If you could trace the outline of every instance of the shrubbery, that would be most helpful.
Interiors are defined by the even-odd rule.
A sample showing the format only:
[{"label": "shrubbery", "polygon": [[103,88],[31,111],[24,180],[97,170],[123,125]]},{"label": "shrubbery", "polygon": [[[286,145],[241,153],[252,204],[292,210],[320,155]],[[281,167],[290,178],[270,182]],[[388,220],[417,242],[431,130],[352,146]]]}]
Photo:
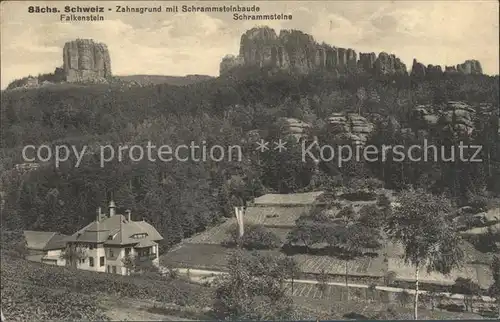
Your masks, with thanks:
[{"label": "shrubbery", "polygon": [[230,235],[229,239],[224,242],[228,246],[233,246],[240,245],[244,248],[250,250],[269,249],[273,249],[277,248],[281,246],[281,241],[279,237],[271,231],[264,227],[260,225],[245,225],[245,229],[243,237],[239,237],[239,230],[237,225],[235,224],[228,231]]}]

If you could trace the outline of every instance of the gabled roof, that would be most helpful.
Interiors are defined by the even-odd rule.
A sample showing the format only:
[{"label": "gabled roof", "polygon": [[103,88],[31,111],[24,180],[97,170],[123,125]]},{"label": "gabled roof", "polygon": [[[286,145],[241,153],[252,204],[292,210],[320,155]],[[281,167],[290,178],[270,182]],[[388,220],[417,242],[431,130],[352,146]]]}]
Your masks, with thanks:
[{"label": "gabled roof", "polygon": [[259,206],[267,205],[278,206],[303,205],[309,205],[313,204],[317,202],[317,198],[323,194],[323,191],[319,191],[315,192],[302,193],[284,194],[267,194],[254,199],[254,205]]},{"label": "gabled roof", "polygon": [[44,249],[45,250],[51,250],[64,249],[66,246],[66,240],[69,236],[58,233],[56,233],[49,241],[46,245]]},{"label": "gabled roof", "polygon": [[32,231],[24,231],[24,236],[26,240],[28,249],[39,250],[43,250],[49,241],[56,233],[54,232]]},{"label": "gabled roof", "polygon": [[26,240],[28,249],[45,251],[47,250],[64,249],[66,244],[65,240],[68,236],[58,233],[54,232],[34,231],[24,231],[24,236]]},{"label": "gabled roof", "polygon": [[[94,221],[71,236],[66,240],[76,242],[103,243],[106,245],[122,245],[137,244],[141,242],[152,241],[159,241],[164,239],[153,226],[144,221],[128,221],[125,216],[118,214],[104,219],[100,221]],[[145,234],[145,238],[134,238],[134,236],[139,234]]]}]

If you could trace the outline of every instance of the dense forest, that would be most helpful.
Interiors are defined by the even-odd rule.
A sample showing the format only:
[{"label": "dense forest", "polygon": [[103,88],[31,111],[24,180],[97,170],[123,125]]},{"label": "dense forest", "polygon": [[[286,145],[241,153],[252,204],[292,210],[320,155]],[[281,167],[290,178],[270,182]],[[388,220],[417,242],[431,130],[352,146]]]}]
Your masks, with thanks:
[{"label": "dense forest", "polygon": [[[163,247],[168,247],[232,214],[232,205],[267,192],[290,192],[347,187],[356,189],[374,183],[397,190],[412,186],[445,195],[459,206],[476,198],[488,198],[500,193],[500,142],[498,134],[499,78],[483,75],[445,75],[439,78],[415,79],[408,77],[373,78],[366,75],[352,75],[340,78],[321,73],[303,76],[242,69],[229,75],[186,86],[157,85],[127,88],[121,85],[77,85],[63,84],[28,90],[3,91],[1,99],[2,156],[1,169],[1,187],[4,197],[2,226],[9,229],[18,228],[72,233],[95,218],[97,206],[105,207],[111,195],[119,207],[131,209],[133,219],[144,219],[156,226],[165,239]],[[421,144],[424,138],[437,145],[452,146],[462,142],[482,145],[481,163],[461,162],[349,162],[340,168],[333,162],[319,163],[319,170],[310,162],[301,162],[300,145],[290,143],[287,152],[278,153],[273,150],[258,155],[248,133],[259,129],[260,136],[267,139],[280,136],[275,124],[279,117],[293,117],[312,124],[312,132],[322,143],[339,144],[329,134],[326,119],[334,113],[355,112],[373,120],[376,114],[375,129],[367,143],[379,146],[386,144]],[[14,170],[15,165],[23,162],[21,153],[23,146],[47,144],[52,146],[63,144],[82,146],[133,144],[145,146],[148,141],[173,146],[205,141],[209,145],[241,145],[245,156],[242,162],[227,161],[185,162],[113,161],[100,168],[98,154],[89,153],[77,169],[73,159],[56,168],[53,163],[42,164],[38,170],[24,173]],[[416,129],[413,111],[418,104],[442,105],[449,101],[464,101],[476,109],[483,102],[495,107],[493,112],[476,118],[473,133],[469,135],[432,129],[423,132]],[[415,129],[410,135],[401,129]]]}]

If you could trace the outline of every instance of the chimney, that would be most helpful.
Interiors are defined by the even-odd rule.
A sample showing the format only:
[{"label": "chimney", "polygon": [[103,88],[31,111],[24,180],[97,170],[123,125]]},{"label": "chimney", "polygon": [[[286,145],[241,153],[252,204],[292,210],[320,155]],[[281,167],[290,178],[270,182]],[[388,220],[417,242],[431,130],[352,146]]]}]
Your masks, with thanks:
[{"label": "chimney", "polygon": [[102,208],[100,207],[98,207],[97,212],[97,214],[96,221],[100,221],[101,220],[103,216],[102,212]]},{"label": "chimney", "polygon": [[115,215],[116,213],[116,205],[114,201],[112,200],[111,199],[109,206],[109,217],[111,217]]},{"label": "chimney", "polygon": [[242,207],[235,207],[235,212],[238,226],[239,230],[239,237],[242,237],[244,233],[244,229],[243,214],[244,208]]},{"label": "chimney", "polygon": [[127,218],[128,222],[131,222],[131,210],[126,210]]}]

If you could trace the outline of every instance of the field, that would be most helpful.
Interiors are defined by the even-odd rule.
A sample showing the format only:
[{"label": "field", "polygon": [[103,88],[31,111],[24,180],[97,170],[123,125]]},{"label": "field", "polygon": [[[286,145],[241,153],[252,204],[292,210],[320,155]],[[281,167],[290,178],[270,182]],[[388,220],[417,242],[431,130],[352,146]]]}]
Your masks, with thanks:
[{"label": "field", "polygon": [[[219,245],[227,241],[230,236],[228,232],[232,225],[236,225],[236,218],[229,218],[222,224],[211,228],[184,241],[184,243],[197,244],[212,244]],[[283,243],[285,242],[289,232],[291,228],[277,228],[267,228],[271,231],[278,236]]]},{"label": "field", "polygon": [[[297,296],[293,299],[295,305],[299,311],[307,312],[307,319],[314,318],[320,320],[413,320],[413,315],[412,310],[409,305],[405,307],[400,305],[390,304],[368,300],[336,301],[332,301],[331,297],[321,299],[301,296]],[[432,311],[425,308],[419,308],[419,319],[426,320],[450,320],[454,319],[459,320],[475,320],[482,319],[481,315],[465,312],[451,312],[439,310]]]},{"label": "field", "polygon": [[[217,270],[226,270],[227,261],[233,250],[220,245],[210,244],[190,244],[186,243],[179,248],[162,256],[161,259],[164,263],[178,267],[182,267]],[[323,269],[329,274],[340,275],[345,275],[345,262],[330,257],[299,254],[291,256],[296,259],[304,273],[318,273]],[[355,276],[369,276],[382,277],[387,269],[382,257],[371,258],[365,257],[348,263],[349,274]],[[278,256],[281,254],[278,250],[270,251],[258,251]]]},{"label": "field", "polygon": [[[193,268],[225,271],[228,259],[233,249],[212,243],[208,244],[194,243],[185,243],[176,249],[162,256],[160,260],[165,264],[181,268]],[[389,255],[386,261],[383,255],[375,257],[364,257],[348,262],[348,273],[354,281],[367,277],[379,279],[391,271],[396,273],[396,279],[403,281],[412,281],[414,277],[414,269],[403,262],[400,257],[401,248],[396,245],[388,244],[385,252]],[[421,273],[421,282],[445,285],[452,284],[457,277],[468,277],[479,283],[482,288],[488,288],[492,282],[491,273],[487,265],[483,264],[486,260],[481,258],[477,259],[472,249],[469,253],[469,261],[462,269],[453,271],[449,276],[436,273],[431,274]],[[298,262],[302,272],[308,274],[316,274],[324,271],[341,279],[345,273],[345,262],[331,257],[305,254],[291,255]],[[279,250],[259,251],[276,255],[282,254]]]}]

